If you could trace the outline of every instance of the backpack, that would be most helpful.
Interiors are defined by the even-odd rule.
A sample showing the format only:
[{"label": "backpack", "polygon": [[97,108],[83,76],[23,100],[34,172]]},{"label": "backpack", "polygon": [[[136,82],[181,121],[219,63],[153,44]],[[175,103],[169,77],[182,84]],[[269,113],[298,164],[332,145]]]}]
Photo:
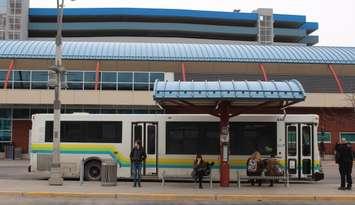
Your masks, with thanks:
[{"label": "backpack", "polygon": [[252,173],[256,173],[258,169],[258,164],[256,159],[251,159],[248,161],[247,170],[247,171]]}]

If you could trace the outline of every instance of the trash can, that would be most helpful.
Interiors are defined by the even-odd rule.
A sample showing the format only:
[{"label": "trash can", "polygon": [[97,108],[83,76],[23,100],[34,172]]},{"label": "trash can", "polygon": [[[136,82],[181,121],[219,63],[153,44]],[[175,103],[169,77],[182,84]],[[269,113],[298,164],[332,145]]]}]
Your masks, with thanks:
[{"label": "trash can", "polygon": [[115,161],[111,160],[105,160],[102,162],[101,169],[101,185],[104,186],[116,186],[117,184],[117,164]]},{"label": "trash can", "polygon": [[16,147],[14,150],[14,159],[17,160],[21,160],[22,158],[22,148],[20,147]]},{"label": "trash can", "polygon": [[8,159],[14,160],[14,146],[12,144],[8,144],[6,145],[5,146],[5,158]]}]

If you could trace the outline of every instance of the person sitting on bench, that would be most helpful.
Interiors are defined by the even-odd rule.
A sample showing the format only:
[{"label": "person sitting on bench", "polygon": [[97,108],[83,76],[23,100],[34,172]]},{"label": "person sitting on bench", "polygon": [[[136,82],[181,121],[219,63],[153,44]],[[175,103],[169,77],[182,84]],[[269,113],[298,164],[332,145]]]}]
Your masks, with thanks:
[{"label": "person sitting on bench", "polygon": [[211,173],[211,169],[214,164],[214,162],[211,163],[205,162],[200,154],[197,154],[193,166],[192,176],[194,179],[196,183],[198,179],[199,187],[201,190],[202,188],[202,180],[204,176],[209,176]]},{"label": "person sitting on bench", "polygon": [[[256,151],[251,156],[247,161],[247,176],[261,176],[262,168],[262,164],[261,157],[260,153]],[[254,179],[250,179],[251,185],[253,186],[255,185],[255,181]],[[256,180],[258,183],[260,187],[262,183],[262,181],[260,178],[259,180]]]}]

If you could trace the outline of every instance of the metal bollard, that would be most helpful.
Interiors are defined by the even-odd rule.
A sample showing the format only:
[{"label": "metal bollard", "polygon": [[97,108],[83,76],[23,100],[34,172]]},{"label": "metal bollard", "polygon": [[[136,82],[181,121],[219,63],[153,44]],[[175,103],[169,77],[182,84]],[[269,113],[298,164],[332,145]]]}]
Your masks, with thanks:
[{"label": "metal bollard", "polygon": [[80,164],[80,185],[83,185],[84,177],[84,161],[85,161],[83,157]]},{"label": "metal bollard", "polygon": [[240,189],[240,173],[238,169],[237,172],[237,188]]}]

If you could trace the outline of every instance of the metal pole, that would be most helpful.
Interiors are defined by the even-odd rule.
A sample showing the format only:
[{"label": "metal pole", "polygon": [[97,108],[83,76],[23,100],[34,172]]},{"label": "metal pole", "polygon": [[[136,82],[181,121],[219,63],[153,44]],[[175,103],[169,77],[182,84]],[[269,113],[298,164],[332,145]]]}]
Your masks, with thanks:
[{"label": "metal pole", "polygon": [[60,0],[57,0],[57,34],[55,44],[56,42],[56,50],[55,65],[53,69],[56,74],[56,83],[54,93],[55,91],[54,98],[54,110],[53,133],[53,149],[52,158],[51,171],[51,175],[49,179],[49,185],[55,185],[59,186],[63,185],[63,179],[60,166],[60,125],[61,103],[60,99],[61,81],[61,77],[64,72],[64,68],[62,66],[62,22],[63,14],[64,0],[62,0],[60,5]]}]

